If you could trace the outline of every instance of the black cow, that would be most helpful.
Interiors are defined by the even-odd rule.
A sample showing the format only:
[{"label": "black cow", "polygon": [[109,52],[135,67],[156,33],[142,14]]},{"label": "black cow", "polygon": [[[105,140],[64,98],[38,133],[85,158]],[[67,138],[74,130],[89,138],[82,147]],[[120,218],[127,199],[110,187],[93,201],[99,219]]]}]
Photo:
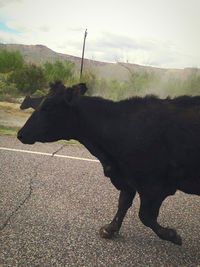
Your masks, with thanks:
[{"label": "black cow", "polygon": [[44,98],[44,96],[40,97],[36,97],[26,96],[23,101],[21,105],[20,104],[20,109],[24,110],[25,109],[31,108],[36,109],[40,104]]},{"label": "black cow", "polygon": [[75,85],[71,88],[67,88],[57,81],[52,87],[41,105],[31,116],[23,127],[18,133],[19,140],[26,144],[33,144],[37,141],[42,142],[50,142],[62,139],[75,139],[82,143],[90,152],[100,160],[106,176],[110,177],[112,183],[120,192],[118,210],[112,222],[100,229],[100,235],[105,238],[109,238],[119,231],[127,211],[131,205],[136,193],[139,193],[141,203],[139,216],[144,225],[151,228],[160,238],[181,245],[181,238],[175,230],[163,227],[157,222],[160,207],[164,199],[170,195],[174,195],[178,189],[186,193],[200,195],[200,105],[199,97],[181,97],[174,99],[161,100],[152,96],[142,98],[136,97],[118,102],[107,100],[97,97],[91,97],[83,96],[87,89],[84,84]]}]

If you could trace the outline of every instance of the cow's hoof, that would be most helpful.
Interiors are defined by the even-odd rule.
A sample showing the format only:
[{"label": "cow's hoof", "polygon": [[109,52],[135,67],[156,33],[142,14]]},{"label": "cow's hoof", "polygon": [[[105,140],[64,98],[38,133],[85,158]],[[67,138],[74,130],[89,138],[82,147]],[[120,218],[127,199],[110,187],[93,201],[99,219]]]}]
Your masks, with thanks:
[{"label": "cow's hoof", "polygon": [[180,235],[178,235],[176,231],[172,229],[170,229],[170,232],[171,240],[168,241],[170,241],[177,245],[180,245],[181,247],[182,243],[182,239]]},{"label": "cow's hoof", "polygon": [[100,229],[99,233],[102,238],[111,239],[114,237],[116,236],[114,235],[118,232],[115,230],[114,230],[110,224],[108,224],[104,226],[100,228]]},{"label": "cow's hoof", "polygon": [[173,241],[172,242],[177,245],[181,246],[182,244],[182,240],[181,236],[177,234],[176,239]]},{"label": "cow's hoof", "polygon": [[182,239],[181,236],[177,234],[177,233],[174,229],[164,228],[160,231],[159,232],[159,237],[165,240],[170,241],[175,244],[178,245],[180,245],[181,247],[182,243]]}]

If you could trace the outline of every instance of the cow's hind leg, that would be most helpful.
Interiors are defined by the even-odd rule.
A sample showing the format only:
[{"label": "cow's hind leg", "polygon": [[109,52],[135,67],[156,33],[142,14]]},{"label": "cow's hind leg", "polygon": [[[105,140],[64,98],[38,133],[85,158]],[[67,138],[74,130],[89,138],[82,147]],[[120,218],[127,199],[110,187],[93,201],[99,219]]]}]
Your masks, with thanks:
[{"label": "cow's hind leg", "polygon": [[114,237],[115,233],[118,233],[122,224],[124,218],[127,212],[127,211],[131,206],[136,193],[136,191],[131,192],[125,191],[121,191],[120,194],[119,198],[118,209],[116,214],[111,223],[104,226],[100,229],[100,236],[103,238],[110,238]]},{"label": "cow's hind leg", "polygon": [[139,214],[139,216],[144,225],[151,228],[161,239],[173,242],[174,244],[181,245],[182,243],[181,237],[178,235],[174,229],[166,228],[161,226],[157,221],[158,216],[160,207],[163,201],[167,196],[167,195],[163,196],[159,195],[149,196],[144,195],[140,195],[141,203]]}]

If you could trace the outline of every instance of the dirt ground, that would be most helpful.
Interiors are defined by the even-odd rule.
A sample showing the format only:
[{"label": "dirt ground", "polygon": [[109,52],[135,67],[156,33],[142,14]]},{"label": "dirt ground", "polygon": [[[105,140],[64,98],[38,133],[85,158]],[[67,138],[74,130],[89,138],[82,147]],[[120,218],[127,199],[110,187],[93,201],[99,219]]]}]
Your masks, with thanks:
[{"label": "dirt ground", "polygon": [[23,126],[23,125],[32,112],[33,111],[31,108],[27,110],[20,110],[20,104],[5,102],[0,102],[0,124],[1,126],[12,127],[19,127]]}]

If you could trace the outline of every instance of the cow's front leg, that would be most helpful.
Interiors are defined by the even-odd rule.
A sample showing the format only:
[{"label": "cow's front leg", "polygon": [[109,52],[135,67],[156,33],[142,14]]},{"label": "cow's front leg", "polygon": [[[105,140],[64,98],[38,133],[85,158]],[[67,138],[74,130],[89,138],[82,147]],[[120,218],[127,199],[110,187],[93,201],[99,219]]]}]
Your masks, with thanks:
[{"label": "cow's front leg", "polygon": [[129,192],[127,191],[121,191],[120,194],[119,198],[118,209],[116,214],[114,218],[111,223],[104,226],[100,229],[100,236],[103,238],[110,238],[114,237],[115,233],[119,232],[121,226],[124,218],[127,212],[127,211],[131,206],[136,193],[136,191]]}]

